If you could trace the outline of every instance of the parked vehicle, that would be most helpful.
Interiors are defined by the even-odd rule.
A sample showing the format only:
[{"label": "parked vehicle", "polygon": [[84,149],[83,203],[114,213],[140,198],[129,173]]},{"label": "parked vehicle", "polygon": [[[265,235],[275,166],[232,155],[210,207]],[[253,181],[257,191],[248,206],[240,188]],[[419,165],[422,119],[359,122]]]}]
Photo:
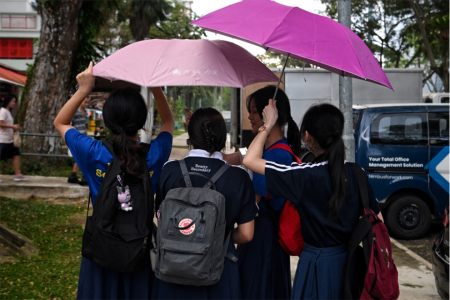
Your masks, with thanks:
[{"label": "parked vehicle", "polygon": [[433,273],[435,277],[435,282],[437,290],[440,296],[444,299],[449,300],[449,206],[445,210],[444,218],[443,223],[444,223],[444,227],[442,231],[436,239],[432,247],[432,267]]},{"label": "parked vehicle", "polygon": [[417,239],[427,232],[431,224],[432,219],[442,220],[445,208],[449,203],[449,104],[385,104],[377,105],[354,106],[354,134],[355,138],[356,162],[364,168],[368,176],[376,197],[382,207],[386,224],[392,235],[402,239]]},{"label": "parked vehicle", "polygon": [[449,103],[449,93],[431,93],[427,94],[423,94],[423,97],[424,103]]}]

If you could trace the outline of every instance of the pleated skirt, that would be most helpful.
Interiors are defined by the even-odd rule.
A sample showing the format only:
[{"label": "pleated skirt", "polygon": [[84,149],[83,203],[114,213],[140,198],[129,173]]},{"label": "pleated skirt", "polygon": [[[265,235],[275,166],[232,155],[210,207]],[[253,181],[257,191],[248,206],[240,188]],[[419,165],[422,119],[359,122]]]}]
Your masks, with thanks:
[{"label": "pleated skirt", "polygon": [[347,244],[333,247],[323,248],[317,248],[305,243],[304,250],[299,259],[293,285],[292,295],[292,299],[341,299],[343,291],[343,270],[348,248]]},{"label": "pleated skirt", "polygon": [[259,212],[259,216],[255,218],[255,229],[254,236],[252,241],[238,246],[238,259],[242,296],[243,299],[290,299],[291,295],[291,285],[290,258],[281,247],[278,241],[277,234],[271,219],[269,213]]},{"label": "pleated skirt", "polygon": [[[210,286],[190,286],[164,282],[155,277],[153,283],[152,295],[151,299],[232,299],[240,299],[240,287],[238,266],[236,262],[233,262],[229,259],[225,259],[224,269],[219,282]],[[235,255],[236,255],[236,250],[231,240],[228,246],[228,251]]]},{"label": "pleated skirt", "polygon": [[126,273],[122,273],[106,269],[98,265],[92,261],[83,257],[81,263],[78,290],[77,299],[148,299],[151,294],[151,283],[153,280],[154,274],[149,263],[141,270],[137,272]]}]

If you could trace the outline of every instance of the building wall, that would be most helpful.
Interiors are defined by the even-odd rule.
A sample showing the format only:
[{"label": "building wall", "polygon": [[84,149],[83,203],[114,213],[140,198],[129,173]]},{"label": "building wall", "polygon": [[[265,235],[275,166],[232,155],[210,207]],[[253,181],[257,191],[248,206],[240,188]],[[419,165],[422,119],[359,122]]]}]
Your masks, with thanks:
[{"label": "building wall", "polygon": [[[305,69],[305,71],[298,69],[288,69],[286,72],[286,93],[290,100],[293,119],[299,123],[307,109],[314,104],[324,102],[329,102],[339,107],[339,79],[338,75],[329,71],[320,69]],[[352,79],[353,100],[353,104],[413,103],[417,103],[422,102],[422,87],[423,69],[384,69],[385,73],[394,89],[393,91],[383,86],[357,79]]]},{"label": "building wall", "polygon": [[[40,38],[41,21],[41,17],[37,14],[37,10],[32,6],[37,2],[28,0],[27,1],[21,0],[10,0],[8,1],[2,1],[0,7],[0,21],[4,18],[8,16],[30,16],[36,18],[36,25],[34,29],[8,28],[3,27],[1,21],[0,23],[0,43],[2,39],[29,39],[34,40]],[[0,58],[0,63],[2,63],[23,71],[27,70],[27,64],[32,64],[34,61],[35,55],[38,49],[38,43],[34,42],[33,47],[33,57],[30,59],[25,59],[21,58],[17,59],[11,58]],[[1,42],[0,47],[2,47]]]}]

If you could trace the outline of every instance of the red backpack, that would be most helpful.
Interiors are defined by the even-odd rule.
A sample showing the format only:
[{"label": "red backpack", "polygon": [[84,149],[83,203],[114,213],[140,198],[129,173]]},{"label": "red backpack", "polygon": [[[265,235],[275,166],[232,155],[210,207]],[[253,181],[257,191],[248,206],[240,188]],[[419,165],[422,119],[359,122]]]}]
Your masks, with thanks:
[{"label": "red backpack", "polygon": [[[397,299],[399,295],[398,273],[392,257],[392,249],[389,235],[386,226],[369,207],[369,202],[366,175],[362,168],[358,164],[351,163],[357,177],[360,201],[364,210],[355,229],[352,234],[349,244],[349,248],[344,268],[344,299],[361,299],[365,300],[374,299]],[[355,256],[357,269],[355,276],[355,280],[352,291],[349,275],[353,256]]]},{"label": "red backpack", "polygon": [[[300,217],[295,207],[290,201],[286,200],[285,204],[280,215],[278,223],[278,241],[283,249],[288,255],[293,256],[299,256],[302,252],[304,247],[304,243],[301,231]],[[273,149],[282,149],[287,151],[296,159],[297,163],[302,164],[301,160],[293,153],[291,147],[285,144],[279,143],[271,147],[269,151]],[[269,201],[267,206],[272,216],[275,213]],[[265,199],[265,200],[269,200],[272,198],[269,192]]]}]

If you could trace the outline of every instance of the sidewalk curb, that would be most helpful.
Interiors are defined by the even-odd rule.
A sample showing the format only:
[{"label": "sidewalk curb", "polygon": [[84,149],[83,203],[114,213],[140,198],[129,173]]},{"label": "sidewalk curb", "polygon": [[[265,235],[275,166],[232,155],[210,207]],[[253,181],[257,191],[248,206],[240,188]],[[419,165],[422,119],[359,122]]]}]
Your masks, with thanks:
[{"label": "sidewalk curb", "polygon": [[395,245],[397,247],[403,250],[409,255],[413,258],[422,263],[426,266],[431,270],[432,270],[432,264],[423,258],[406,247],[396,240],[391,237],[390,238],[391,243]]}]

